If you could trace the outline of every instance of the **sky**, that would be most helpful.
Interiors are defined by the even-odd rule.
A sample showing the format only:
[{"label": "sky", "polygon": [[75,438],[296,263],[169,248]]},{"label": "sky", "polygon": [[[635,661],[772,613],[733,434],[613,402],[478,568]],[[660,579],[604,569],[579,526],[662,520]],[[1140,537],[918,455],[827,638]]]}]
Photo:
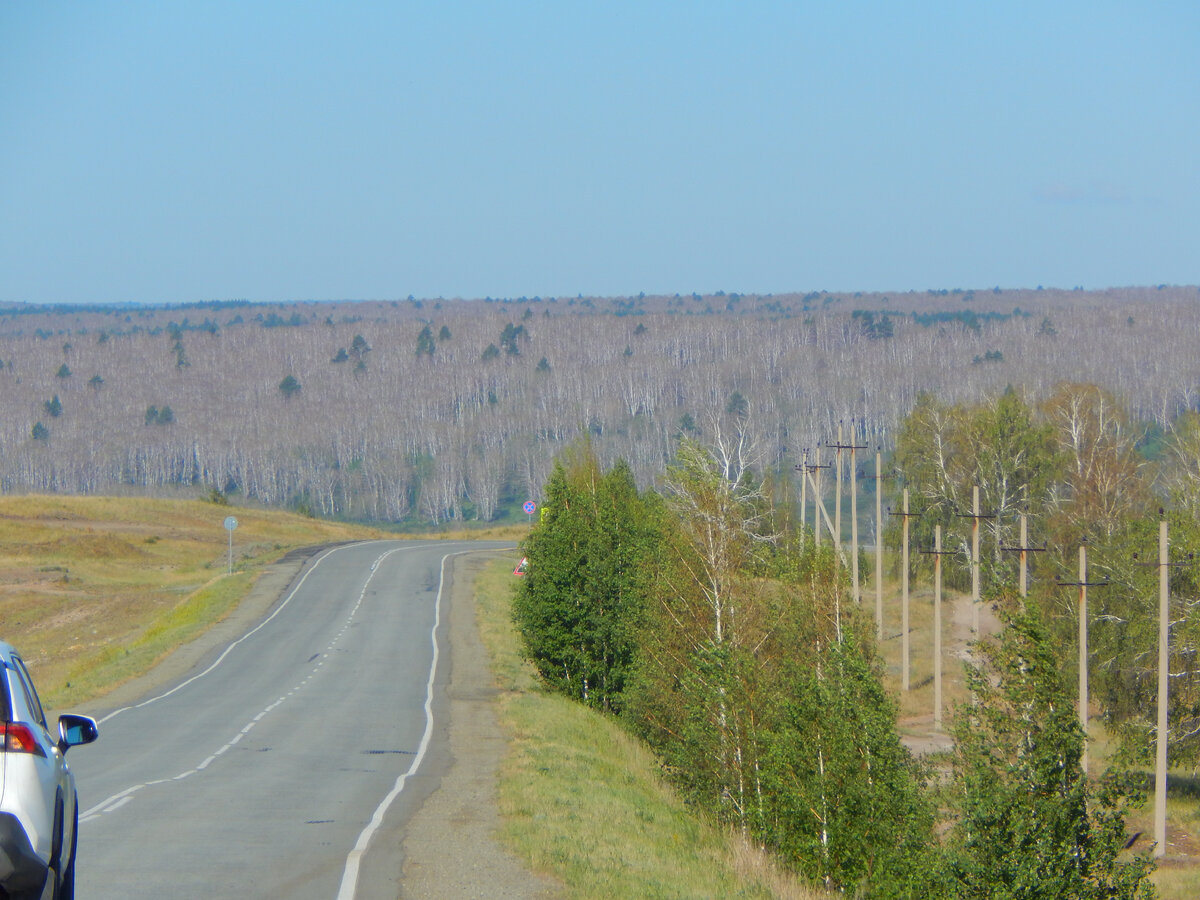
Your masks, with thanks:
[{"label": "sky", "polygon": [[588,296],[725,292],[760,293],[1200,284],[1200,5],[1191,0],[995,2],[707,2],[320,2],[260,0],[0,0],[0,302],[91,303]]}]

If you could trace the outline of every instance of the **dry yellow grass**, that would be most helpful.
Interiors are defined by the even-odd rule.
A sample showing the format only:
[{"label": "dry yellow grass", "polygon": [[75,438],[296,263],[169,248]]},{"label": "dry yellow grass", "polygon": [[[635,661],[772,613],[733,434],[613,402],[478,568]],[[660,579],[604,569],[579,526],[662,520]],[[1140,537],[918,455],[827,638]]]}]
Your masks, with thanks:
[{"label": "dry yellow grass", "polygon": [[[22,649],[49,706],[77,703],[143,671],[176,646],[218,620],[244,596],[261,567],[300,546],[386,535],[376,530],[318,520],[282,512],[230,507],[199,501],[57,496],[0,496],[0,637]],[[228,574],[229,535],[222,523],[231,514],[239,521],[233,536],[233,576]]]}]

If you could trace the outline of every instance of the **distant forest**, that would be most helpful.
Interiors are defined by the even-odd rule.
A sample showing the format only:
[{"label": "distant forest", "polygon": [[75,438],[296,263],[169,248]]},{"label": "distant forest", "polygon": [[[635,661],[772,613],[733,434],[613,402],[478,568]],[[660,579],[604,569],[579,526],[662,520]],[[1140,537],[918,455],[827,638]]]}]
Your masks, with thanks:
[{"label": "distant forest", "polygon": [[256,304],[238,301],[164,306],[0,306],[0,489],[7,492],[196,494],[308,511],[315,515],[408,524],[517,517],[522,501],[538,498],[557,453],[585,432],[604,465],[624,459],[643,488],[657,480],[684,435],[727,448],[731,464],[791,471],[806,449],[833,438],[838,422],[855,423],[863,443],[889,451],[898,426],[924,392],[950,403],[974,401],[1011,387],[1033,405],[1063,382],[1093,383],[1119,396],[1144,429],[1147,451],[1181,412],[1200,408],[1200,288],[1165,286],[1094,291],[988,289],[871,294],[706,295],[327,302]]}]

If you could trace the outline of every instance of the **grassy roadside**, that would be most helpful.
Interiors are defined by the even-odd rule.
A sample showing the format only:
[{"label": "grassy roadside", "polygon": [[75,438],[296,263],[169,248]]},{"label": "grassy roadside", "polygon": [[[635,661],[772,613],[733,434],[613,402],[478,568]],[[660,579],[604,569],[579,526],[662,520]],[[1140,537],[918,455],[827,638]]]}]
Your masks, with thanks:
[{"label": "grassy roadside", "polygon": [[566,885],[567,897],[611,900],[653,898],[792,898],[802,900],[828,896],[803,886],[768,863],[754,848],[696,819],[660,777],[660,770],[651,753],[607,718],[559,696],[541,691],[521,653],[509,615],[512,563],[498,562],[485,570],[476,583],[478,622],[500,692],[500,719],[511,743],[499,776],[500,807],[505,823],[501,837],[533,871],[551,873]]},{"label": "grassy roadside", "polygon": [[[265,568],[293,548],[386,535],[376,530],[320,521],[283,512],[235,508],[198,501],[56,496],[0,496],[0,637],[22,649],[49,707],[59,709],[82,702],[148,670],[174,648],[200,634],[231,611],[244,598]],[[233,536],[233,574],[229,571],[229,535],[222,523],[231,514],[239,521]]]}]

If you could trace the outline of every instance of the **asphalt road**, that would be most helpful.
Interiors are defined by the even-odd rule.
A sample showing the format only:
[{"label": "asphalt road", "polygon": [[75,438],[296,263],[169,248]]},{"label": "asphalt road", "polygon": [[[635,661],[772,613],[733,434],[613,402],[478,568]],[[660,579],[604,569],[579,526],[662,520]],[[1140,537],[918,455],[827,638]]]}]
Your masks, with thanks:
[{"label": "asphalt road", "polygon": [[77,894],[87,900],[226,898],[393,900],[401,894],[401,846],[407,821],[434,788],[447,765],[445,680],[448,667],[445,628],[450,555],[505,546],[446,542],[369,542],[326,550],[312,558],[266,615],[240,636],[214,648],[186,675],[121,708],[98,713],[101,736],[96,745],[72,750],[70,760],[79,784],[81,817]]}]

